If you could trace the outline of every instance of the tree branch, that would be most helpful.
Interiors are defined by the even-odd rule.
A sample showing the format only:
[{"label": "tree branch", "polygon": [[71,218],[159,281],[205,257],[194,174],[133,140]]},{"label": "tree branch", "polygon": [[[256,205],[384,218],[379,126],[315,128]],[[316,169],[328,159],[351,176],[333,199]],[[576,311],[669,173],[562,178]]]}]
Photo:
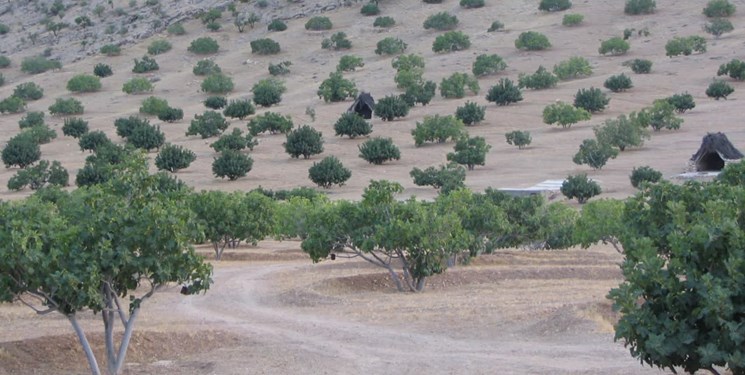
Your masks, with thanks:
[{"label": "tree branch", "polygon": [[23,304],[35,311],[37,315],[45,315],[55,311],[57,311],[55,307],[50,307],[44,310],[38,308],[32,304],[26,301],[20,296],[20,295],[15,298]]}]

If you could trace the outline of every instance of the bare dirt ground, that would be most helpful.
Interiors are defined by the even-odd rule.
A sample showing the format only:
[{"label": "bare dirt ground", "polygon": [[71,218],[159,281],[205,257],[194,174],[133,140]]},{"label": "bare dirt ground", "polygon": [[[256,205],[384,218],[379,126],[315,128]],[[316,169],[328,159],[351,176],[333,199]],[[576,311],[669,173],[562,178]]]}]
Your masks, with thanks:
[{"label": "bare dirt ground", "polygon": [[[539,13],[536,0],[489,1],[484,9],[464,10],[453,0],[430,6],[417,1],[381,1],[382,14],[394,17],[398,25],[387,32],[373,29],[373,18],[360,16],[358,5],[327,14],[335,24],[331,32],[309,32],[303,29],[304,19],[289,21],[285,33],[268,33],[262,25],[241,35],[226,22],[225,31],[210,34],[222,47],[214,59],[234,80],[237,88],[228,98],[250,97],[251,85],[268,75],[267,64],[289,59],[293,64],[282,103],[267,110],[291,115],[296,124],[311,124],[324,133],[326,152],[309,160],[291,160],[282,149],[283,136],[263,135],[253,153],[254,168],[247,177],[231,183],[213,178],[211,141],[184,136],[190,118],[204,110],[198,79],[190,70],[201,57],[185,52],[190,42],[205,33],[200,22],[187,23],[187,36],[167,37],[174,49],[155,58],[160,65],[154,94],[185,110],[185,121],[161,126],[169,141],[195,150],[199,159],[177,176],[198,189],[247,190],[261,186],[273,189],[311,186],[306,170],[323,156],[336,155],[354,173],[345,186],[328,191],[332,198],[358,198],[370,179],[392,179],[405,185],[405,195],[433,197],[435,190],[414,186],[408,174],[412,167],[442,164],[453,144],[429,145],[416,149],[409,131],[426,115],[451,114],[468,99],[487,106],[486,122],[467,130],[494,145],[484,166],[468,173],[466,184],[477,192],[489,187],[525,187],[584,171],[601,183],[604,197],[624,197],[634,193],[627,179],[634,166],[649,165],[669,177],[681,172],[707,132],[722,131],[742,150],[745,140],[740,102],[742,83],[732,82],[736,91],[726,102],[707,99],[704,92],[720,64],[743,56],[743,1],[734,1],[740,9],[732,19],[737,29],[717,40],[710,38],[706,54],[666,58],[663,44],[673,36],[704,35],[700,1],[657,0],[658,10],[653,16],[624,16],[621,0],[576,1],[571,11],[586,15],[584,24],[575,28],[561,27],[562,14]],[[610,249],[560,252],[505,251],[433,278],[424,294],[395,293],[382,271],[351,260],[312,265],[294,243],[265,243],[258,249],[242,249],[216,266],[215,284],[205,296],[182,297],[177,286],[157,296],[145,306],[129,358],[128,373],[191,374],[300,373],[381,373],[620,374],[658,372],[641,367],[612,336],[613,315],[604,296],[620,279],[617,264],[621,258]],[[425,78],[437,82],[454,72],[469,72],[476,55],[497,52],[510,65],[504,73],[481,79],[481,93],[458,100],[435,99],[429,106],[413,108],[408,117],[388,124],[375,119],[373,136],[392,137],[402,152],[402,160],[381,166],[372,166],[357,157],[357,145],[365,140],[333,137],[333,124],[350,103],[325,104],[314,93],[344,53],[363,56],[366,66],[346,76],[377,98],[397,93],[389,58],[374,55],[375,43],[386,36],[400,37],[409,44],[408,53],[419,53],[426,58]],[[21,56],[12,56],[15,65],[3,71],[8,83],[0,89],[0,97],[9,96],[17,83],[33,81],[45,88],[45,98],[29,104],[29,110],[45,110],[56,98],[74,96],[84,103],[91,129],[104,131],[117,142],[113,119],[136,113],[144,96],[122,94],[121,85],[131,77],[132,60],[145,54],[148,41],[126,49],[120,57],[95,56],[42,75],[29,76],[18,71]],[[74,342],[68,322],[59,316],[36,317],[23,305],[0,306],[0,373],[85,373],[84,358]],[[698,107],[685,115],[681,130],[657,132],[641,149],[624,152],[598,172],[570,161],[583,139],[592,137],[592,125],[651,104],[653,100],[686,91],[693,95]],[[524,102],[499,108],[483,99],[487,89],[503,77],[516,78],[575,55],[587,57],[595,69],[592,77],[560,83],[556,89],[524,92]],[[627,93],[612,94],[608,110],[565,131],[542,124],[541,109],[559,99],[570,103],[578,88],[601,87],[608,75],[630,73],[635,87]],[[473,45],[468,51],[435,55],[430,47],[437,34],[421,28],[426,16],[441,11],[450,11],[460,19],[460,30],[470,35]],[[42,149],[44,159],[60,160],[73,176],[86,157],[73,139],[61,135],[62,118],[48,119],[60,136]],[[102,93],[72,95],[64,89],[67,79],[102,62],[112,65],[115,75],[104,79]],[[649,28],[650,37],[632,36],[629,54],[606,58],[597,54],[600,40],[621,35],[625,28]],[[530,30],[547,33],[554,47],[542,52],[517,51],[513,43],[519,33]],[[282,54],[266,57],[251,55],[249,41],[268,36],[282,44]],[[337,31],[346,31],[354,46],[349,52],[322,51],[321,40]],[[531,131],[534,143],[524,151],[505,144],[504,133],[518,129]],[[653,74],[636,76],[620,64],[636,57],[654,61]],[[0,143],[17,134],[19,114],[0,117]],[[506,23],[506,32],[485,32],[494,19]],[[15,199],[31,193],[1,189],[0,198]],[[98,333],[98,317],[88,316],[84,319],[89,331]],[[0,169],[0,187],[17,171]],[[318,116],[313,123],[304,111],[313,106]],[[245,121],[233,121],[232,126],[245,129]]]}]

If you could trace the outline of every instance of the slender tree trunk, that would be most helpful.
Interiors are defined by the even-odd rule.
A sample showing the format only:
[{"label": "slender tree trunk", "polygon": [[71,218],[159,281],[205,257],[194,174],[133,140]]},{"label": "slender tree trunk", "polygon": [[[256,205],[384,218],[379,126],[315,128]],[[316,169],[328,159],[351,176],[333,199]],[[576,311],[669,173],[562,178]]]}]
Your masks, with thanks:
[{"label": "slender tree trunk", "polygon": [[417,279],[416,286],[416,290],[417,292],[421,292],[424,289],[425,285],[426,277],[421,277]]},{"label": "slender tree trunk", "polygon": [[134,324],[140,310],[140,308],[136,307],[131,314],[125,326],[125,330],[120,344],[119,351],[115,365],[114,365],[112,369],[112,364],[109,364],[109,367],[111,375],[119,374],[122,370],[123,366],[125,362],[127,351],[134,328]]},{"label": "slender tree trunk", "polygon": [[390,265],[387,265],[386,268],[389,272],[389,276],[396,286],[396,287],[399,292],[403,292],[404,290],[400,280],[398,276],[394,270]]},{"label": "slender tree trunk", "polygon": [[76,318],[76,314],[68,314],[67,317],[71,323],[76,333],[86,355],[91,371],[93,375],[101,375],[101,373],[98,364],[87,339],[82,328],[79,324]]}]

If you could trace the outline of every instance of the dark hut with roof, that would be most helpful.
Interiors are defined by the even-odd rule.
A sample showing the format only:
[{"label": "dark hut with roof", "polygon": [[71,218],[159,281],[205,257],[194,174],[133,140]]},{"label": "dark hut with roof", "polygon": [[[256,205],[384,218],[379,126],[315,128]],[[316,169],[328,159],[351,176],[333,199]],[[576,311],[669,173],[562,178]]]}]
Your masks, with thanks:
[{"label": "dark hut with roof", "polygon": [[361,92],[353,103],[348,110],[348,112],[354,112],[366,119],[371,119],[374,111],[375,102],[373,98],[369,93],[365,92]]},{"label": "dark hut with roof", "polygon": [[743,154],[733,146],[724,133],[719,132],[717,133],[709,133],[703,137],[702,143],[698,151],[692,156],[690,160],[696,171],[719,171],[723,169],[727,163],[737,161],[743,158]]}]

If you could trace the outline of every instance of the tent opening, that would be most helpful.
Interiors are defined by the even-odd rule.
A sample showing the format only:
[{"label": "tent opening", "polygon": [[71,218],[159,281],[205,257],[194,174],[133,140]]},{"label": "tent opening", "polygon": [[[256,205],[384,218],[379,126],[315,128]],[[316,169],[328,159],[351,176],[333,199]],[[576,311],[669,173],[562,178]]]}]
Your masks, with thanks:
[{"label": "tent opening", "polygon": [[725,167],[725,162],[717,153],[713,152],[705,155],[697,162],[696,167],[697,171],[720,171]]}]

